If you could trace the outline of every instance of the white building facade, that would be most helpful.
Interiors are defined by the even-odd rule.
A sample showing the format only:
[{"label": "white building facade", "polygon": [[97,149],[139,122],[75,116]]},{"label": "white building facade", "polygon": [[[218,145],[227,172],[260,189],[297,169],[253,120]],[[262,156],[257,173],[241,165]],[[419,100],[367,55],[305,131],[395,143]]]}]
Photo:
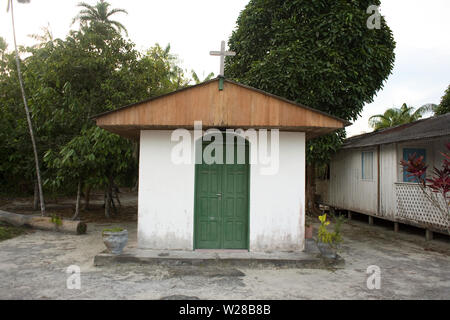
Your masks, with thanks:
[{"label": "white building facade", "polygon": [[[139,218],[138,235],[139,247],[153,249],[194,250],[194,225],[195,173],[196,169],[194,156],[199,145],[192,142],[192,160],[190,164],[176,164],[171,161],[172,152],[176,142],[171,141],[172,131],[141,131],[140,149],[139,204],[138,210]],[[304,250],[305,189],[305,134],[300,132],[281,132],[279,136],[279,171],[274,174],[264,174],[261,164],[250,164],[248,236],[249,240],[248,247],[249,251],[278,251]]]},{"label": "white building facade", "polygon": [[[305,148],[307,140],[344,128],[348,122],[319,111],[247,86],[224,79],[219,78],[201,84],[99,115],[95,118],[98,126],[129,139],[137,140],[140,144],[139,175],[138,242],[139,248],[163,250],[232,249],[260,252],[269,251],[302,251],[304,247],[305,205]],[[251,131],[256,134],[240,141],[232,139],[223,143],[224,157],[232,156],[232,162],[211,163],[202,158],[198,162],[198,154],[203,155],[210,147],[210,143],[194,130],[199,121],[206,133],[213,129],[221,134],[233,130]],[[173,138],[173,133],[181,129],[190,137],[182,143],[188,156],[182,161],[173,160],[181,141]],[[241,147],[245,152],[245,162],[239,162],[229,145],[237,154]]]}]

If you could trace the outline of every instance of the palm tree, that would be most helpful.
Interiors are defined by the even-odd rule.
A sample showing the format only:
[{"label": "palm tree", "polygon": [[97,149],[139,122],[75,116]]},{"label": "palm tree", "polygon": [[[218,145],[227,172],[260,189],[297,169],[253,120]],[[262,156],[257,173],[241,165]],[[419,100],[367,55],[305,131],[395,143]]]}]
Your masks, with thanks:
[{"label": "palm tree", "polygon": [[416,121],[420,119],[425,115],[429,113],[434,113],[437,105],[431,104],[427,104],[421,107],[416,110],[415,111],[413,107],[409,107],[404,103],[401,108],[391,108],[385,111],[384,114],[380,114],[370,117],[369,121],[369,125],[376,131],[383,129]]},{"label": "palm tree", "polygon": [[119,22],[114,20],[110,20],[111,16],[117,13],[122,13],[129,14],[125,9],[115,9],[109,10],[110,4],[104,0],[100,0],[94,7],[84,2],[80,2],[77,6],[84,8],[78,15],[74,18],[72,24],[79,20],[82,25],[95,24],[100,24],[108,26],[114,28],[119,32],[124,31],[126,35],[128,35],[127,31],[124,25]]},{"label": "palm tree", "polygon": [[200,79],[197,74],[194,70],[191,70],[192,78],[196,84],[201,84],[199,83],[205,82],[210,80],[214,77],[214,73],[212,72],[206,76],[206,77],[203,81],[201,80]]},{"label": "palm tree", "polygon": [[34,45],[33,44],[33,48],[40,48],[44,47],[47,43],[53,43],[54,39],[53,34],[51,30],[50,23],[48,23],[48,25],[44,27],[41,27],[42,34],[31,34],[27,36],[31,38],[38,41],[38,43]]},{"label": "palm tree", "polygon": [[[11,13],[12,29],[13,33],[15,52],[15,56],[17,68],[18,77],[22,96],[30,134],[34,155],[36,171],[40,202],[41,208],[41,212],[42,216],[46,216],[46,211],[42,186],[39,161],[38,155],[32,123],[24,87],[24,84],[21,71],[19,54],[16,39],[15,24],[14,15],[13,0],[8,0],[7,13],[10,9]],[[29,3],[31,0],[16,0],[20,3]]]}]

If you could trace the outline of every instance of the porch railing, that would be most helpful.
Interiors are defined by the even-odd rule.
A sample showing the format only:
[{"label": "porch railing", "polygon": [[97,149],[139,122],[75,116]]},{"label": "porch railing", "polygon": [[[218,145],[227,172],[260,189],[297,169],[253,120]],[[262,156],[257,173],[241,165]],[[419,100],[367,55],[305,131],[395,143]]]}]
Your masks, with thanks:
[{"label": "porch railing", "polygon": [[[395,183],[397,205],[396,220],[411,222],[420,226],[427,227],[432,227],[441,230],[446,230],[449,226],[450,218],[435,207],[427,198],[423,193],[422,189],[417,184],[411,183]],[[443,208],[445,208],[445,201],[442,196],[436,195],[438,200]]]}]

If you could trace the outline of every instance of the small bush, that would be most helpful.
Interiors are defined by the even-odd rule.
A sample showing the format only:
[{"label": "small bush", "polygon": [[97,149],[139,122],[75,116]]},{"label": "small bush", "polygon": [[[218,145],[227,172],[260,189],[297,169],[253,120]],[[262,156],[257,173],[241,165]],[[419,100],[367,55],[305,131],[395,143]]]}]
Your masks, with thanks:
[{"label": "small bush", "polygon": [[57,226],[61,226],[62,224],[62,219],[61,217],[54,214],[51,217],[51,222],[55,224]]},{"label": "small bush", "polygon": [[344,220],[342,217],[336,218],[336,222],[334,226],[334,231],[332,232],[328,231],[327,227],[330,223],[327,219],[327,215],[325,214],[319,217],[321,224],[318,231],[318,241],[324,243],[326,243],[333,247],[334,247],[341,243],[342,241],[342,237],[340,232],[341,226]]}]

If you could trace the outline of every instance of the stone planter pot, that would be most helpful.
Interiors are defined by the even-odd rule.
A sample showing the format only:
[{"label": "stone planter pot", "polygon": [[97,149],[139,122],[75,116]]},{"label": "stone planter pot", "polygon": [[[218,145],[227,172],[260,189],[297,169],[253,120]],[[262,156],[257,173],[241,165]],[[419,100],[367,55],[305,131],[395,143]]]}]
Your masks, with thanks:
[{"label": "stone planter pot", "polygon": [[330,259],[336,259],[337,257],[337,250],[329,245],[329,244],[321,242],[317,242],[317,245],[320,252],[323,257]]},{"label": "stone planter pot", "polygon": [[107,248],[111,253],[116,254],[121,254],[128,241],[128,233],[127,229],[122,231],[116,232],[107,231],[103,231],[102,235],[104,243]]},{"label": "stone planter pot", "polygon": [[311,239],[313,238],[313,234],[314,228],[311,224],[311,226],[305,226],[305,239]]}]

